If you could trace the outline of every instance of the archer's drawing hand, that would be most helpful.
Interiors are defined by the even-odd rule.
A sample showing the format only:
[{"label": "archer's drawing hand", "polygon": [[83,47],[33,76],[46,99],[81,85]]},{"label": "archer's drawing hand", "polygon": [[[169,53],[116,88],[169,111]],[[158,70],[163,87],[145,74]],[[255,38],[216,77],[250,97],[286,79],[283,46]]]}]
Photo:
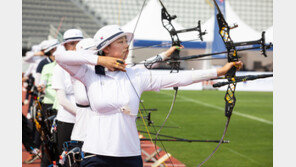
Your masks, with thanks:
[{"label": "archer's drawing hand", "polygon": [[44,92],[45,90],[45,85],[43,84],[39,85],[37,87],[38,92]]},{"label": "archer's drawing hand", "polygon": [[99,56],[97,64],[103,66],[107,68],[111,71],[121,71],[126,72],[125,68],[126,66],[125,61],[123,59],[111,57],[105,56]]}]

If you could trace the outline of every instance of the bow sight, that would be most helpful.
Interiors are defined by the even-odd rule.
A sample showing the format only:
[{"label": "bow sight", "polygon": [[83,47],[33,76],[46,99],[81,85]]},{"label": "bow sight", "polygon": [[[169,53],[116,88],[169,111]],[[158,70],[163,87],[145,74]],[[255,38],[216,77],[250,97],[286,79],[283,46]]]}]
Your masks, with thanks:
[{"label": "bow sight", "polygon": [[[179,39],[178,34],[192,31],[196,31],[199,33],[198,36],[200,40],[203,40],[202,36],[206,34],[206,31],[202,32],[201,27],[200,21],[198,21],[198,25],[196,27],[185,29],[180,30],[176,30],[172,23],[172,20],[176,19],[178,17],[175,15],[170,15],[161,1],[159,1],[162,7],[161,12],[161,18],[163,26],[169,33],[172,41],[172,46],[179,46],[181,45],[181,41]],[[180,62],[169,62],[169,64],[171,67],[171,71],[172,73],[175,69],[178,72],[180,68]],[[179,60],[180,56],[179,57],[180,50],[175,50],[170,57],[171,57],[172,60]]]},{"label": "bow sight", "polygon": [[[266,57],[267,57],[266,53],[266,49],[267,49],[273,46],[273,45],[274,44],[270,43],[267,45],[266,46],[265,39],[265,31],[263,31],[261,35],[261,39],[252,41],[239,42],[235,42],[229,41],[225,42],[226,48],[227,50],[231,50],[231,48],[239,46],[243,46],[256,45],[260,45],[260,48],[263,56]],[[255,48],[256,47],[253,47],[244,49],[245,50],[251,50]],[[239,51],[238,49],[237,51]]]},{"label": "bow sight", "polygon": [[196,27],[180,30],[174,32],[177,33],[183,33],[192,31],[196,31],[199,32],[198,36],[201,41],[203,41],[203,37],[201,37],[207,33],[206,31],[206,29],[203,33],[201,29],[201,24],[199,19],[198,24]]}]

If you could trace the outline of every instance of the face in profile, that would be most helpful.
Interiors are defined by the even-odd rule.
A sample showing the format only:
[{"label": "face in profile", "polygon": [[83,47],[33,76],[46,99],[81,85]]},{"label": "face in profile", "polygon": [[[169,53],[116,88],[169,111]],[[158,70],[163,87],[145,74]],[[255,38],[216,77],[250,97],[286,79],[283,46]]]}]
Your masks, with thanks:
[{"label": "face in profile", "polygon": [[120,58],[125,60],[126,59],[129,52],[128,47],[129,47],[126,36],[122,37],[121,37],[116,40],[109,45],[104,49],[103,50],[107,57],[108,56],[118,58]]},{"label": "face in profile", "polygon": [[76,44],[80,41],[70,41],[72,42],[68,42],[64,44],[65,49],[68,50],[76,50]]}]

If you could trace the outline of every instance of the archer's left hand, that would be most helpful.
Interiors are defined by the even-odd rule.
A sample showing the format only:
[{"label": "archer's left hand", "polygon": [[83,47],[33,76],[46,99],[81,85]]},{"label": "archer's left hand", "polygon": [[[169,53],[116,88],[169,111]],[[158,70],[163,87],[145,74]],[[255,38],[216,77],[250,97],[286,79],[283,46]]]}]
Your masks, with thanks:
[{"label": "archer's left hand", "polygon": [[173,52],[177,49],[177,50],[181,50],[185,47],[182,45],[178,46],[173,46],[168,49],[165,53],[166,58],[169,58]]},{"label": "archer's left hand", "polygon": [[217,71],[217,75],[220,76],[224,75],[234,66],[238,69],[236,70],[240,70],[242,68],[243,64],[241,61],[236,61],[238,62],[232,62],[226,63],[223,67],[218,69]]}]

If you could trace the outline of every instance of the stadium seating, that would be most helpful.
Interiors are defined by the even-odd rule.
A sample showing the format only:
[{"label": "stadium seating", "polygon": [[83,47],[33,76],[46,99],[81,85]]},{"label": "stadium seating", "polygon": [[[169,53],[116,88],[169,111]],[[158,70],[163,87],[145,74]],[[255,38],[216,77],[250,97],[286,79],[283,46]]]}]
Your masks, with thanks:
[{"label": "stadium seating", "polygon": [[[67,28],[81,27],[89,36],[93,36],[96,31],[102,26],[108,24],[116,24],[123,25],[135,17],[139,12],[144,1],[145,0],[22,0],[23,33],[23,47],[28,48],[46,38],[48,34],[50,25],[52,25],[57,28],[62,17],[65,17],[60,32],[64,32]],[[178,15],[177,21],[185,27],[189,27],[196,26],[196,23],[199,19],[203,23],[209,19],[213,14],[213,6],[210,0],[196,1],[198,0],[182,0],[181,4],[179,0],[165,0],[163,2],[169,12],[169,13]],[[272,0],[252,0],[244,1],[228,0],[230,4],[239,16],[243,20],[254,29],[258,31],[262,31],[265,30],[272,25]]]},{"label": "stadium seating", "polygon": [[[75,0],[81,2],[86,5],[87,5],[90,10],[95,11],[96,14],[100,14],[110,24],[118,24],[123,25],[135,17],[139,12],[144,1],[145,0],[79,0]],[[167,9],[169,13],[174,14],[178,16],[177,21],[183,26],[188,28],[196,25],[196,23],[199,19],[203,23],[207,21],[214,13],[213,7],[212,0],[162,0]],[[258,31],[262,31],[265,30],[272,25],[272,17],[273,15],[272,10],[273,0],[251,0],[245,1],[231,0],[227,0],[233,8],[238,15],[249,25],[254,29]],[[146,0],[147,4],[149,0]]]},{"label": "stadium seating", "polygon": [[102,26],[97,22],[93,16],[89,15],[71,1],[69,0],[22,0],[22,43],[23,48],[30,48],[34,44],[40,43],[42,40],[46,39],[49,34],[50,25],[52,25],[56,28],[58,28],[62,18],[65,17],[60,30],[61,33],[70,28],[74,28],[81,27],[89,36],[93,36],[97,30]]}]

